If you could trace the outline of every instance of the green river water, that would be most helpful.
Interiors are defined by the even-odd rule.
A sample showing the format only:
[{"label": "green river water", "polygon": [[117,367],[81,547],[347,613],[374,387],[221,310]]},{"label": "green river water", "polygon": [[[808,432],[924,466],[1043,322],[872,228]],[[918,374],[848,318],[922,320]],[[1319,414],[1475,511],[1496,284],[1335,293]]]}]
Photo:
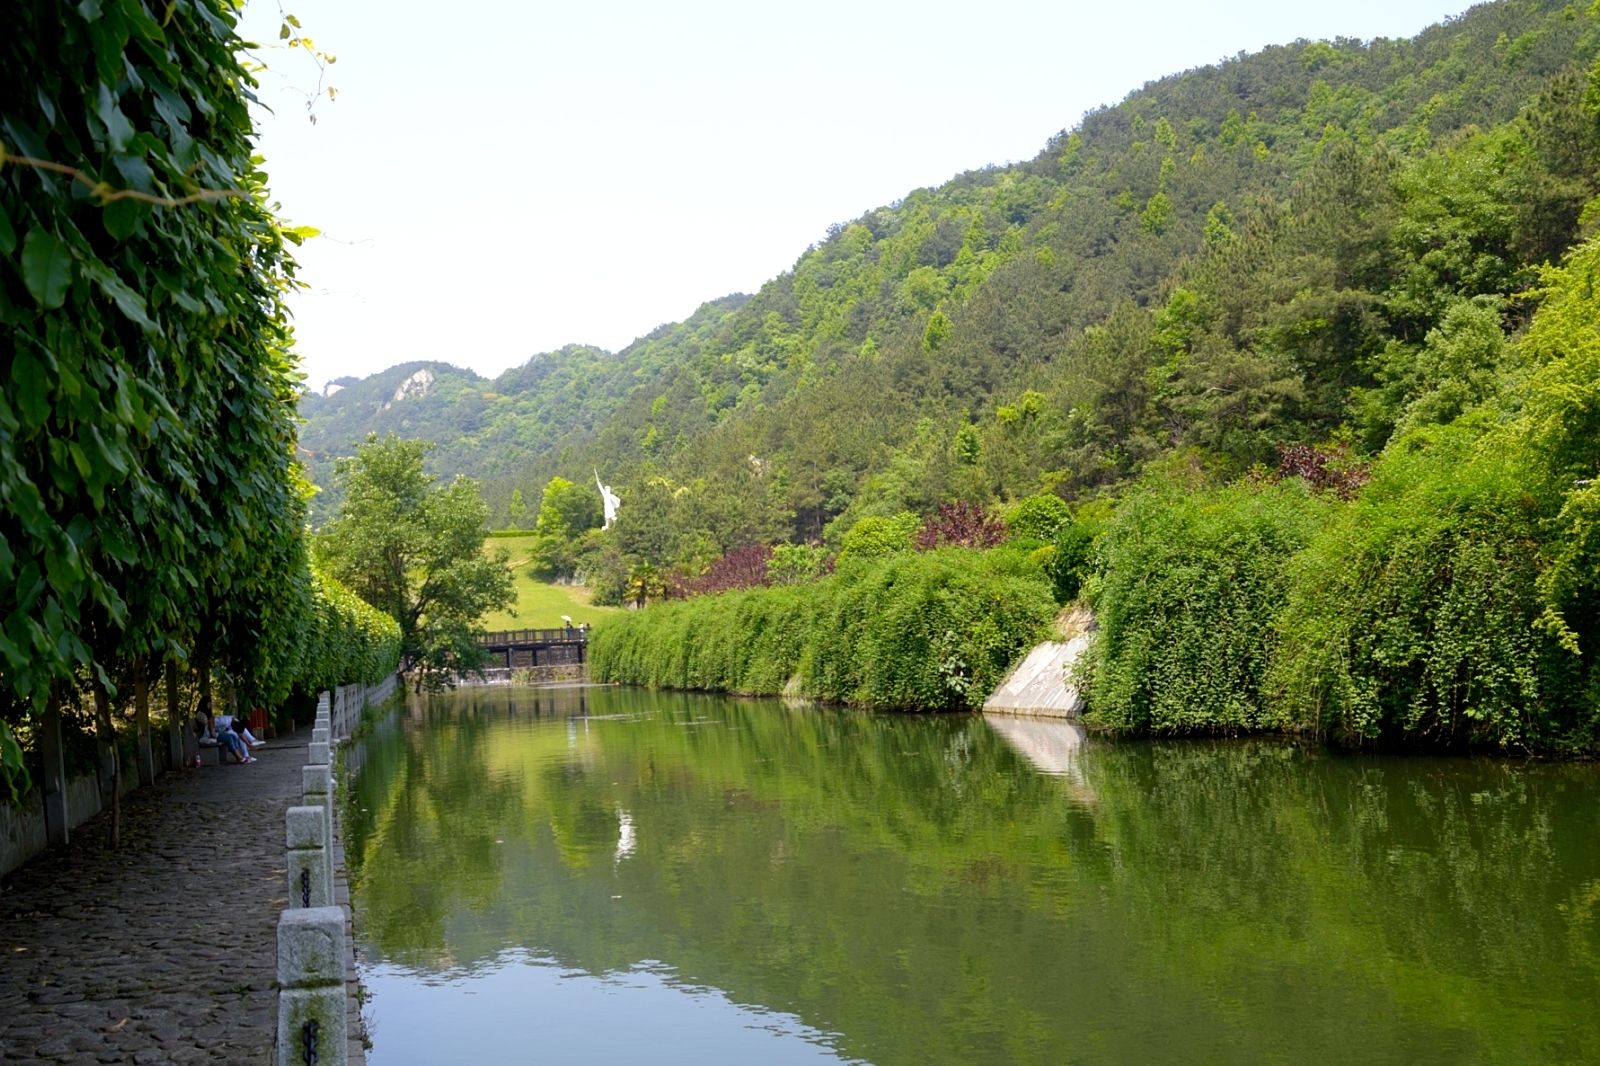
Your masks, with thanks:
[{"label": "green river water", "polygon": [[453,1063],[1343,1063],[1600,1063],[1600,766],[1474,759],[1352,757],[1281,741],[1111,742],[1085,737],[1069,723],[959,716],[889,716],[633,690],[477,688],[412,703],[357,746],[345,828],[374,1066]]}]

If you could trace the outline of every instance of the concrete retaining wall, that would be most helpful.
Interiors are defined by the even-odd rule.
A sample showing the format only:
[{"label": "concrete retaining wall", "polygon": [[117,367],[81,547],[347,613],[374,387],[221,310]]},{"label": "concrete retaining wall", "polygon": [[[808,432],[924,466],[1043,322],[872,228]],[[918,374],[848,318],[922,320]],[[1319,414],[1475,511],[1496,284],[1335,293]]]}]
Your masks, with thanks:
[{"label": "concrete retaining wall", "polygon": [[[36,786],[27,794],[21,808],[0,801],[0,876],[7,874],[43,851],[48,844],[42,797]],[[101,812],[103,808],[99,772],[92,771],[69,778],[66,786],[69,829],[75,829]],[[120,793],[125,796],[138,787],[136,762],[130,758],[122,764]],[[164,734],[152,733],[152,745],[155,764],[160,770],[169,770]]]},{"label": "concrete retaining wall", "polygon": [[365,1063],[353,943],[352,917],[338,833],[339,820],[334,801],[335,750],[357,730],[367,709],[386,701],[395,691],[400,679],[393,675],[374,686],[352,685],[321,693],[303,771],[303,802],[286,811],[287,906],[278,919],[278,957],[279,1011],[274,1063],[281,1066],[315,1060],[323,1066],[361,1066]]},{"label": "concrete retaining wall", "polygon": [[399,683],[398,675],[392,674],[377,684],[370,686],[359,684],[340,686],[331,693],[328,706],[330,711],[330,739],[335,741],[348,739],[357,727],[366,708],[383,702],[393,694]]},{"label": "concrete retaining wall", "polygon": [[1078,718],[1086,703],[1072,676],[1078,662],[1088,647],[1094,627],[1093,619],[1085,609],[1075,609],[1064,614],[1057,624],[1061,640],[1042,643],[1034,648],[985,702],[983,710],[988,713],[1060,718]]}]

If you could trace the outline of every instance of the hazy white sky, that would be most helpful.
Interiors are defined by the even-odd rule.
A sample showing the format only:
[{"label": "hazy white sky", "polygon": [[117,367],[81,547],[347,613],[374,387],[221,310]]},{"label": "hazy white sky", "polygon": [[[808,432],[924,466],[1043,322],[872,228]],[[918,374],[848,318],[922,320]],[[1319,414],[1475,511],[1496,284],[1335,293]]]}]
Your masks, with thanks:
[{"label": "hazy white sky", "polygon": [[[262,148],[283,215],[325,233],[297,254],[310,289],[291,300],[308,384],[374,372],[409,359],[441,359],[490,375],[571,341],[617,348],[727,292],[750,291],[789,267],[828,227],[968,169],[1034,157],[1050,136],[1154,78],[1296,38],[1407,36],[1465,7],[1465,0],[1344,0],[1340,3],[1244,2],[1036,3],[1025,0],[821,0],[776,6],[749,0],[415,3],[408,0],[280,0],[319,45],[339,57],[326,76],[339,98],[317,104],[315,126],[306,119],[305,98],[318,76],[297,54],[264,48]],[[279,0],[249,0],[246,38],[275,42]]]}]

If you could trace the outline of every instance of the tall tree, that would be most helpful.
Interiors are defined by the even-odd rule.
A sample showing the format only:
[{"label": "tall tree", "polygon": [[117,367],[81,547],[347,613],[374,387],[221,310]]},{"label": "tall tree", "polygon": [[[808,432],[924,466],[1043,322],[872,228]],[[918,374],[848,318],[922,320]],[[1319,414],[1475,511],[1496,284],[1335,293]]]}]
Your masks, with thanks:
[{"label": "tall tree", "polygon": [[543,491],[539,510],[535,523],[535,535],[532,557],[532,573],[537,577],[548,579],[571,574],[575,568],[578,542],[588,530],[598,528],[602,520],[602,501],[597,492],[559,476],[550,479]]},{"label": "tall tree", "polygon": [[483,553],[488,513],[474,481],[461,476],[444,485],[424,471],[423,461],[431,443],[402,440],[392,434],[382,439],[370,434],[355,456],[340,461],[337,472],[344,497],[338,514],[316,547],[321,565],[370,604],[393,616],[400,623],[402,658],[415,673],[418,686],[439,684],[450,673],[477,668],[482,659],[475,638],[483,612],[509,606],[515,597],[505,552]]}]

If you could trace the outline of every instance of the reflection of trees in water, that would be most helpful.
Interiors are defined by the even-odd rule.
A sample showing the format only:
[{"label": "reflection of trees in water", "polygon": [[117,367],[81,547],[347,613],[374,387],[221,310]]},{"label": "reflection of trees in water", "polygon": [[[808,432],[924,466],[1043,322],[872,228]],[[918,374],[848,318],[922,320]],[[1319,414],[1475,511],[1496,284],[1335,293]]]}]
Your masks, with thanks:
[{"label": "reflection of trees in water", "polygon": [[1028,748],[1066,776],[1043,776],[982,718],[880,716],[612,690],[590,691],[587,717],[566,721],[576,697],[541,695],[538,710],[502,690],[477,709],[459,696],[428,711],[428,725],[382,741],[394,752],[370,754],[355,797],[372,811],[351,837],[360,862],[359,927],[380,954],[424,969],[475,965],[514,945],[553,954],[565,964],[600,973],[659,958],[681,976],[843,1034],[841,1048],[879,1062],[1060,1061],[1065,1047],[1101,1061],[1140,1056],[1151,1033],[1181,1032],[1197,1058],[1270,1058],[1337,1045],[1360,1057],[1511,1058],[1532,1047],[1549,1061],[1573,1056],[1545,1038],[1566,1033],[1569,1050],[1596,1051],[1594,902],[1600,871],[1585,815],[1600,796],[1595,768],[1462,760],[1349,758],[1279,742],[1120,743]]}]

